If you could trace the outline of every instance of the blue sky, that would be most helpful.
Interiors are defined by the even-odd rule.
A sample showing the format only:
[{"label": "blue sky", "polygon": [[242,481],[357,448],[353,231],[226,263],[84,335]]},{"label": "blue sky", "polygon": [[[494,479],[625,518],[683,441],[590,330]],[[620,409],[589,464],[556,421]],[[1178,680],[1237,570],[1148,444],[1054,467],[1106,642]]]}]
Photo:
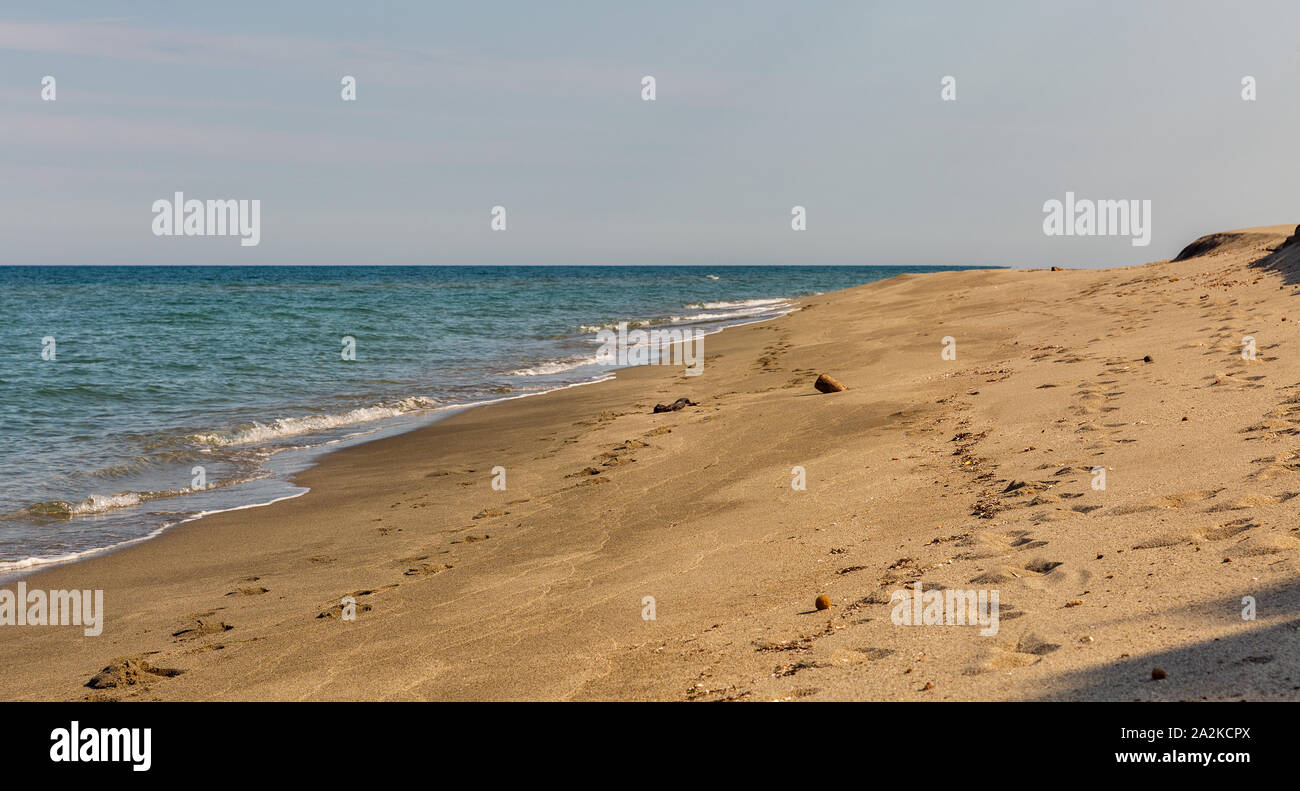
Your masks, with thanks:
[{"label": "blue sky", "polygon": [[[1287,2],[943,3],[221,3],[87,2],[0,9],[0,229],[4,242],[0,263],[464,264],[929,264],[1106,266],[1170,257],[1197,235],[1243,226],[1300,221],[1294,179],[1300,123],[1300,6]],[[156,238],[150,233],[151,204],[180,190],[190,198],[261,199],[262,244],[247,248],[228,238]],[[1042,204],[1069,191],[1088,198],[1152,200],[1152,245],[1133,248],[1125,238],[1045,237]],[[493,205],[507,207],[509,231],[488,230]],[[808,231],[789,229],[794,204],[808,208]],[[340,78],[357,77],[358,101],[340,100]],[[58,101],[41,102],[40,80],[56,76]],[[957,78],[957,101],[940,101],[942,76]],[[1241,101],[1242,76],[1257,78],[1258,101]],[[657,78],[657,101],[641,101],[641,77]]]}]

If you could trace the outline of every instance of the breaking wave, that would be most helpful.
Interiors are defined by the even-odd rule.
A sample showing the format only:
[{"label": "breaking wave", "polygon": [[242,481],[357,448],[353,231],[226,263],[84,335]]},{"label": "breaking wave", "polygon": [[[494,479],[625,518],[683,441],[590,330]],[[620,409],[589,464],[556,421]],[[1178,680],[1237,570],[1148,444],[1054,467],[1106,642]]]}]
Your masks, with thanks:
[{"label": "breaking wave", "polygon": [[344,413],[326,414],[281,418],[267,423],[255,422],[223,432],[208,432],[192,434],[189,438],[193,442],[211,447],[224,447],[262,443],[285,437],[290,437],[353,424],[363,423],[430,409],[437,407],[437,402],[423,397],[413,396],[395,402],[354,409]]}]

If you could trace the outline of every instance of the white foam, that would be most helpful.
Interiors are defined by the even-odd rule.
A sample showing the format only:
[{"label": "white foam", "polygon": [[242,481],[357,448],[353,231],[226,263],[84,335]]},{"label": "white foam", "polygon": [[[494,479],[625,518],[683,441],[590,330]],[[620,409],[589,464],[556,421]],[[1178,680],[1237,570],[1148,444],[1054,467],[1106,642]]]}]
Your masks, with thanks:
[{"label": "white foam", "polygon": [[265,506],[304,495],[311,491],[304,487],[299,491],[267,501],[201,512],[180,520],[162,525],[146,535],[126,540],[107,546],[94,548],[52,557],[29,557],[25,559],[13,561],[0,561],[0,574],[22,571],[41,566],[56,565],[73,562],[112,551],[155,538],[171,527],[193,521],[205,516],[225,512]]},{"label": "white foam", "polygon": [[111,551],[156,537],[172,525],[165,525],[144,536],[127,540],[105,547],[100,547],[53,557],[29,557],[25,559],[13,561],[0,561],[0,574],[22,571],[41,566],[54,565],[72,562],[103,553]]},{"label": "white foam", "polygon": [[689,304],[684,307],[693,309],[704,309],[709,310],[779,305],[788,304],[789,300],[780,298],[771,298],[769,299],[757,299],[726,301],[719,301]]},{"label": "white foam", "polygon": [[194,442],[210,446],[223,447],[264,443],[275,439],[300,435],[337,427],[378,420],[430,409],[437,403],[428,398],[412,396],[393,403],[364,407],[340,413],[281,418],[266,424],[255,422],[250,426],[225,432],[210,432],[194,434],[189,438]]},{"label": "white foam", "polygon": [[91,494],[83,500],[73,503],[65,501],[49,501],[30,506],[22,512],[39,516],[62,516],[66,517],[99,514],[110,510],[135,506],[149,498],[139,493],[129,491],[111,495]]},{"label": "white foam", "polygon": [[[583,333],[597,333],[603,330],[617,330],[623,322],[611,322],[606,324],[594,325],[579,325],[578,330]],[[653,320],[626,320],[626,325],[630,328],[637,328],[649,326],[656,322]]]},{"label": "white foam", "polygon": [[530,367],[509,372],[508,376],[538,376],[555,374],[596,363],[594,356],[577,356],[558,360],[554,360]]},{"label": "white foam", "polygon": [[68,512],[73,515],[80,515],[100,513],[109,510],[137,505],[143,500],[138,493],[130,492],[125,492],[120,494],[110,495],[92,494],[84,500],[71,506]]},{"label": "white foam", "polygon": [[723,312],[707,312],[671,317],[670,322],[675,324],[680,323],[693,323],[709,321],[722,321],[743,318],[772,312],[780,310],[785,311],[791,306],[787,303],[782,305],[769,305],[744,308]]}]

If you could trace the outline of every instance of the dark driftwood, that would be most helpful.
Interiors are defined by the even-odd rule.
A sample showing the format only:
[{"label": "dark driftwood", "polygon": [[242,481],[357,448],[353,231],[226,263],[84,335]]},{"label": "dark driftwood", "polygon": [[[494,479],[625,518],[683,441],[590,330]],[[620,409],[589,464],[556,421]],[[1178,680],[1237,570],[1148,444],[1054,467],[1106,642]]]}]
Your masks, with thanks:
[{"label": "dark driftwood", "polygon": [[819,376],[814,385],[817,390],[823,393],[827,393],[845,391],[848,387],[834,378],[826,374],[823,374]]},{"label": "dark driftwood", "polygon": [[654,413],[677,411],[682,409],[687,406],[697,406],[697,403],[683,397],[678,399],[672,403],[667,405],[663,404],[656,404],[653,410]]}]

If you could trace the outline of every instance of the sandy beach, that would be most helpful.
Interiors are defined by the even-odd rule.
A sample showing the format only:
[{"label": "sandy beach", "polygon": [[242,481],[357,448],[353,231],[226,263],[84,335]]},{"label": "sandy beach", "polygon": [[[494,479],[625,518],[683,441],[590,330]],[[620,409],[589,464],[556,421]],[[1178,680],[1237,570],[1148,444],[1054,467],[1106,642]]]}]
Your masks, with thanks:
[{"label": "sandy beach", "polygon": [[[1300,330],[1300,247],[1289,224],[1222,233],[1200,239],[1177,260],[1106,270],[991,270],[908,275],[806,299],[793,314],[708,336],[703,376],[660,365],[623,369],[614,380],[472,409],[420,430],[335,452],[296,479],[312,491],[294,500],[204,518],[127,549],[28,575],[29,589],[103,589],[106,619],[97,638],[74,627],[0,627],[0,700],[1169,700],[1300,699],[1300,528],[1291,499],[1300,493]],[[997,590],[1001,623],[993,636],[970,626],[899,626],[891,618],[891,595],[920,581],[925,589]],[[812,384],[825,372],[851,389],[823,395]],[[652,407],[683,397],[699,404],[659,415]],[[344,596],[356,599],[356,620],[341,617]],[[505,468],[505,491],[492,488],[497,467]],[[807,488],[791,486],[801,467]]]}]

